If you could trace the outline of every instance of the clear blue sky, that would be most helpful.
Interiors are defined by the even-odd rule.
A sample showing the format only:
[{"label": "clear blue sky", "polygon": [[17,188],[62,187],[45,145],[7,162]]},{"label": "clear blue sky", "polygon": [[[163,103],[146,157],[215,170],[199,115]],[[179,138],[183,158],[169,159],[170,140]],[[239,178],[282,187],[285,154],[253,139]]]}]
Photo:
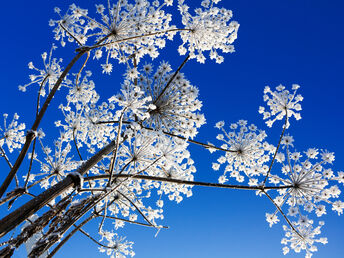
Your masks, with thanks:
[{"label": "clear blue sky", "polygon": [[[213,129],[214,123],[220,120],[234,122],[242,118],[256,124],[259,128],[267,130],[270,142],[275,143],[280,132],[278,127],[268,130],[257,111],[262,102],[262,93],[265,85],[276,86],[281,83],[289,87],[294,82],[301,85],[300,93],[305,97],[303,103],[302,120],[293,124],[289,133],[293,135],[298,150],[302,151],[310,147],[323,148],[335,152],[336,160],[333,167],[333,171],[344,170],[343,102],[344,92],[343,86],[344,51],[343,18],[344,2],[339,0],[326,1],[312,0],[275,0],[247,1],[222,0],[222,5],[233,10],[235,19],[241,24],[238,39],[235,43],[236,53],[225,56],[225,63],[221,65],[210,62],[204,65],[193,62],[188,63],[183,71],[193,84],[200,88],[200,99],[204,102],[203,111],[207,119],[207,124],[201,129],[197,139],[214,141],[217,132]],[[271,212],[275,210],[266,198],[257,198],[253,192],[244,192],[214,189],[194,188],[194,196],[179,204],[171,203],[165,206],[165,219],[162,224],[171,226],[170,230],[163,230],[156,239],[154,230],[128,225],[124,233],[128,239],[135,242],[134,249],[138,258],[224,258],[233,257],[272,258],[283,257],[280,241],[283,235],[281,222],[270,229],[265,220],[265,212]],[[63,10],[72,1],[58,0],[43,0],[29,1],[20,0],[16,1],[1,1],[0,22],[2,26],[0,48],[2,52],[0,64],[0,85],[2,92],[0,99],[0,113],[9,113],[18,112],[23,120],[31,127],[33,104],[32,98],[37,91],[31,90],[26,94],[19,92],[17,86],[28,81],[29,71],[26,64],[30,61],[40,62],[40,54],[50,49],[53,40],[48,20],[54,17],[53,6],[59,6]],[[329,244],[320,247],[314,257],[343,257],[344,249],[343,233],[344,225],[344,216],[339,217],[328,209],[322,233],[329,238]],[[60,252],[56,257],[67,258],[78,257],[91,258],[100,256],[94,244],[80,235],[76,235]],[[113,76],[100,76],[100,67],[95,63],[94,77],[99,93],[106,99],[118,90],[123,67],[115,66]],[[207,152],[193,146],[193,156],[198,169],[196,180],[216,181],[218,175],[210,168],[212,160]],[[175,68],[183,59],[173,48],[173,44],[169,44],[169,48],[159,56],[157,61],[172,58],[171,62]],[[73,49],[69,47],[56,52],[67,60],[71,57]],[[84,0],[77,3],[82,7],[93,7],[93,1]],[[0,165],[2,179],[7,174],[7,168],[2,161]],[[61,100],[62,90],[54,100],[55,105]],[[52,120],[46,117],[42,125],[50,125]],[[54,115],[54,104],[47,112]],[[304,257],[293,253],[289,257]],[[16,257],[25,257],[22,251]]]}]

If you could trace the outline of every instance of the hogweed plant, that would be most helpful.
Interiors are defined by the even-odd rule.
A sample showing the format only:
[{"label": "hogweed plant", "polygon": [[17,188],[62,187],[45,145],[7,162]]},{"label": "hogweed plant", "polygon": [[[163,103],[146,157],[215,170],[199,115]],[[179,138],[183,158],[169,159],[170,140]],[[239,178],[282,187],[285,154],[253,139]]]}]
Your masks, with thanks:
[{"label": "hogweed plant", "polygon": [[[95,5],[95,14],[73,4],[65,12],[55,7],[56,17],[48,22],[53,29],[54,37],[63,47],[69,42],[76,47],[76,54],[69,65],[55,55],[56,45],[42,55],[42,63],[29,63],[30,81],[19,87],[21,91],[38,90],[35,106],[35,119],[31,128],[25,132],[26,127],[16,112],[11,123],[4,114],[4,123],[0,130],[0,152],[10,171],[0,187],[1,205],[7,204],[8,210],[19,199],[26,195],[33,198],[0,220],[1,257],[11,257],[19,246],[26,244],[29,257],[51,257],[78,231],[100,246],[99,251],[113,257],[134,256],[133,242],[115,232],[127,223],[154,228],[158,231],[167,227],[162,225],[164,203],[167,199],[178,203],[192,195],[192,186],[201,186],[256,191],[257,198],[266,196],[276,208],[266,212],[266,220],[270,227],[280,222],[285,232],[282,242],[284,255],[291,250],[305,253],[305,257],[311,257],[318,247],[318,243],[327,244],[327,239],[321,235],[322,220],[316,221],[330,210],[343,214],[344,204],[339,198],[341,192],[339,186],[344,183],[344,172],[332,172],[331,165],[335,158],[333,152],[311,148],[299,153],[294,146],[294,139],[287,131],[293,122],[300,119],[302,96],[298,93],[299,85],[293,84],[290,90],[280,84],[275,89],[265,86],[263,98],[267,106],[258,108],[269,128],[281,121],[281,134],[276,146],[267,141],[267,133],[245,120],[227,124],[223,120],[215,124],[220,133],[206,144],[195,140],[198,130],[205,122],[204,114],[199,113],[203,103],[198,99],[198,90],[181,71],[184,65],[192,59],[204,64],[208,57],[219,63],[223,62],[223,53],[234,52],[233,43],[237,37],[239,24],[232,20],[232,12],[218,6],[219,0],[203,0],[199,8],[193,10],[182,0],[175,3],[171,0],[161,2],[141,0],[131,1],[122,0],[115,2],[108,1]],[[114,73],[118,62],[127,68],[118,93],[101,102],[87,65],[92,59],[99,60],[104,75]],[[218,183],[193,181],[196,168],[189,149],[189,144],[205,148],[216,155],[211,167],[219,173]],[[65,93],[65,100],[58,106],[62,116],[55,121],[59,134],[51,146],[46,138],[51,129],[39,126],[55,94],[60,89]],[[182,39],[177,52],[185,58],[178,68],[173,69],[166,60],[159,63],[140,62],[143,58],[152,60],[160,54],[167,41],[178,36]],[[171,7],[176,7],[181,16],[180,26],[172,25]],[[100,236],[93,236],[82,228],[93,220]],[[27,170],[22,165],[26,158],[29,165]],[[79,64],[79,60],[83,55],[86,59]],[[15,160],[15,150],[20,152]],[[108,221],[114,222],[110,228]]]}]

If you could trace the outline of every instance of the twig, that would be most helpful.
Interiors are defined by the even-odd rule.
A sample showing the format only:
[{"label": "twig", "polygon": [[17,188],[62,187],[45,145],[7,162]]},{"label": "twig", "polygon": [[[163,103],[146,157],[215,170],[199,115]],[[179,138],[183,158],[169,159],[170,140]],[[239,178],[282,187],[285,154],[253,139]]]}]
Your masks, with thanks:
[{"label": "twig", "polygon": [[32,151],[30,161],[28,173],[27,173],[25,182],[24,187],[25,188],[26,188],[28,183],[32,167],[34,154],[35,150],[36,142],[36,137],[33,142]]},{"label": "twig", "polygon": [[[187,138],[186,138],[182,136],[176,135],[168,132],[162,131],[163,134],[169,135],[169,136],[178,138],[194,144],[199,145],[207,149],[211,148],[222,151],[229,152],[236,152],[238,151],[227,149],[204,143]],[[104,124],[119,123],[119,121],[97,121],[99,122],[94,122],[94,124]],[[143,126],[142,128],[146,129],[147,130],[154,131],[155,129]],[[132,122],[126,121],[122,121],[122,123],[129,124]]]},{"label": "twig", "polygon": [[264,190],[261,191],[269,198],[269,199],[275,206],[279,211],[282,215],[286,221],[295,233],[302,239],[303,239],[303,236],[298,232],[290,221],[285,214],[281,209],[275,202],[268,193]]},{"label": "twig", "polygon": [[[117,178],[127,178],[147,180],[166,182],[172,183],[189,185],[196,186],[214,187],[221,188],[237,189],[248,190],[265,190],[263,189],[269,190],[288,189],[293,187],[293,185],[277,186],[255,186],[235,185],[231,185],[215,183],[203,182],[195,181],[191,181],[162,177],[142,175],[119,174],[116,174],[112,177]],[[88,181],[104,179],[108,179],[110,175],[98,175],[96,176],[86,177],[85,176],[84,181]]]},{"label": "twig", "polygon": [[286,110],[286,115],[284,127],[279,139],[279,141],[276,149],[272,160],[270,164],[269,169],[265,178],[263,182],[264,186],[268,178],[273,165],[275,159],[282,139],[287,126],[288,119],[287,108]]},{"label": "twig", "polygon": [[152,223],[143,213],[136,204],[125,195],[121,192],[118,189],[117,192],[121,195],[129,202],[130,202],[141,215],[151,226],[156,227],[156,226],[152,224]]},{"label": "twig", "polygon": [[95,218],[95,215],[93,214],[90,216],[73,229],[61,242],[57,245],[47,257],[49,258],[53,257],[58,250],[67,242],[70,238],[86,224],[94,218]]},{"label": "twig", "polygon": [[153,104],[156,104],[163,95],[175,78],[182,68],[186,63],[189,60],[190,56],[189,54],[182,63],[175,72],[166,84],[165,86],[156,99],[154,100]]},{"label": "twig", "polygon": [[132,224],[148,227],[152,227],[157,228],[155,227],[162,228],[168,229],[170,227],[166,226],[157,226],[149,224],[147,224],[143,223],[130,220],[116,217],[110,216],[106,216],[107,219],[111,219],[118,220]]}]

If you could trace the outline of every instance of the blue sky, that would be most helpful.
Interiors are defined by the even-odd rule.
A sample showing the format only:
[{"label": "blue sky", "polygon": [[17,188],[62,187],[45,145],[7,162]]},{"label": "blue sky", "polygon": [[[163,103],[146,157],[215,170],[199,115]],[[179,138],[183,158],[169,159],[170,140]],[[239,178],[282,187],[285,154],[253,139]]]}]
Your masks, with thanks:
[{"label": "blue sky", "polygon": [[[193,62],[188,63],[183,71],[193,84],[198,86],[207,122],[196,138],[202,141],[214,141],[216,133],[212,126],[221,119],[229,123],[243,118],[267,131],[270,143],[277,143],[280,132],[279,125],[268,130],[257,111],[259,106],[263,104],[262,93],[265,85],[276,86],[281,83],[289,87],[294,82],[301,85],[300,93],[304,96],[302,115],[303,119],[293,123],[289,132],[294,136],[296,148],[301,151],[311,147],[328,149],[336,154],[333,171],[344,170],[343,129],[344,124],[343,107],[344,42],[342,12],[344,5],[342,1],[293,0],[283,1],[270,0],[252,1],[222,0],[222,6],[233,10],[235,19],[240,23],[239,36],[235,43],[236,53],[225,56],[225,62],[221,65],[210,62],[204,65]],[[203,258],[216,257],[220,258],[235,257],[272,258],[283,257],[280,241],[284,233],[280,223],[271,229],[265,221],[265,213],[275,210],[266,198],[257,198],[253,192],[246,192],[216,189],[194,188],[194,195],[179,204],[171,203],[165,206],[165,219],[162,224],[171,226],[169,230],[161,231],[156,239],[154,230],[133,226],[126,226],[127,239],[135,242],[134,249],[138,258]],[[71,1],[47,0],[26,1],[2,1],[0,20],[2,27],[0,74],[0,85],[2,92],[0,99],[0,113],[19,113],[24,121],[30,126],[32,119],[33,101],[36,91],[31,90],[26,94],[19,92],[17,86],[28,81],[29,71],[26,64],[30,61],[40,63],[40,53],[49,50],[53,40],[48,20],[54,18],[53,7],[58,6],[64,10]],[[326,246],[318,246],[319,250],[314,257],[342,257],[344,250],[342,234],[344,226],[344,216],[339,217],[328,209],[322,233],[330,240]],[[112,76],[101,75],[101,71],[97,63],[93,62],[95,82],[99,92],[105,99],[118,91],[123,67],[115,66]],[[99,257],[95,245],[81,235],[76,235],[56,257]],[[215,160],[208,152],[197,147],[192,147],[193,155],[198,170],[196,180],[211,181],[215,182],[219,174],[211,170],[211,162]],[[172,59],[171,63],[175,68],[183,60],[170,43],[156,61]],[[54,109],[64,94],[59,92],[42,125],[51,125],[52,121],[48,116],[56,113]],[[57,51],[67,62],[74,52],[72,46]],[[77,3],[82,7],[93,7],[93,1],[84,0]],[[7,168],[3,162],[0,165],[2,179],[6,174]],[[21,250],[16,257],[26,257]],[[289,257],[304,257],[293,253]]]}]

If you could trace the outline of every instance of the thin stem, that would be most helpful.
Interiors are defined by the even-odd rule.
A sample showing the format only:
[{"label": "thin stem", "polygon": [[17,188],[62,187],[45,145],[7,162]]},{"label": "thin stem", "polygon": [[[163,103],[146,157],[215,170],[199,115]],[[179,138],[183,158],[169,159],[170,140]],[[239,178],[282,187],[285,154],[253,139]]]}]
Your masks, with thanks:
[{"label": "thin stem", "polygon": [[47,257],[49,258],[53,257],[58,250],[76,233],[78,231],[86,224],[94,218],[97,217],[93,214],[91,215],[77,226],[75,226],[75,228],[59,243]]},{"label": "thin stem", "polygon": [[157,226],[149,224],[147,224],[143,223],[130,220],[116,217],[110,216],[106,216],[107,219],[111,219],[118,220],[132,224],[143,226],[147,227],[162,228],[168,229],[170,227],[166,226]]},{"label": "thin stem", "polygon": [[286,110],[286,115],[284,127],[280,136],[278,144],[276,149],[272,160],[270,164],[269,169],[263,183],[265,185],[266,182],[268,178],[274,162],[278,151],[283,137],[285,131],[287,127],[288,119],[287,108]]},{"label": "thin stem", "polygon": [[82,71],[86,65],[88,61],[90,56],[90,52],[88,50],[86,59],[84,63],[80,69],[77,75],[76,80],[76,86],[78,86],[78,82],[79,82],[80,75]]},{"label": "thin stem", "polygon": [[83,160],[83,159],[80,152],[78,147],[76,138],[75,133],[76,128],[75,130],[74,128],[73,133],[73,141],[77,151],[79,157],[82,162]]},{"label": "thin stem", "polygon": [[107,211],[108,203],[106,199],[105,204],[104,210],[103,212],[104,214],[102,215],[102,219],[98,229],[99,234],[101,231],[102,233],[102,229],[105,219],[105,218],[107,214]]},{"label": "thin stem", "polygon": [[[182,136],[176,135],[168,132],[162,131],[163,134],[178,138],[186,141],[203,147],[207,149],[211,148],[222,151],[229,152],[236,152],[238,151],[227,149],[204,143],[190,139],[186,138]],[[119,123],[119,121],[97,121],[99,122],[94,122],[94,124],[104,124]],[[147,130],[154,131],[154,129],[152,128],[147,127],[143,126],[142,128],[143,128]],[[132,122],[126,121],[122,121],[122,123],[126,124],[130,124]]]},{"label": "thin stem", "polygon": [[41,91],[45,83],[49,76],[49,74],[47,74],[41,83],[40,86],[38,93],[36,105],[36,117],[38,116],[39,112],[40,99]]},{"label": "thin stem", "polygon": [[163,89],[158,96],[154,102],[155,105],[163,95],[175,78],[182,68],[186,63],[189,60],[190,56],[191,55],[188,55],[183,62],[178,68],[169,80]]},{"label": "thin stem", "polygon": [[103,248],[114,249],[117,247],[112,246],[108,246],[101,243],[94,238],[89,234],[82,229],[80,227],[79,231],[86,236],[92,241],[100,246],[105,247]]},{"label": "thin stem", "polygon": [[275,202],[268,193],[264,190],[263,191],[263,192],[275,206],[279,211],[285,219],[286,221],[295,233],[302,239],[303,239],[303,236],[298,232],[290,221],[285,214],[281,209]]},{"label": "thin stem", "polygon": [[[255,186],[235,185],[231,185],[215,183],[204,182],[194,181],[190,181],[177,179],[161,177],[153,176],[142,175],[124,174],[116,174],[112,177],[117,178],[127,178],[147,180],[165,182],[188,185],[197,186],[213,187],[220,188],[238,189],[247,190],[269,190],[288,189],[293,187],[292,185],[278,186]],[[107,179],[110,177],[107,175],[96,175],[98,176],[85,177],[84,180],[87,181],[98,180],[103,179]]]},{"label": "thin stem", "polygon": [[[142,35],[133,36],[126,38],[102,44],[99,43],[93,46],[89,47],[86,48],[90,50],[97,48],[107,46],[112,44],[116,44],[121,43],[126,41],[143,37],[147,37],[156,35],[161,34],[177,31],[191,31],[191,29],[181,29],[175,28],[177,29],[170,29],[168,30],[155,32]],[[83,48],[82,47],[78,49],[76,50],[78,51]],[[110,33],[107,37],[111,36],[112,33]]]},{"label": "thin stem", "polygon": [[36,139],[38,138],[35,138],[33,142],[32,151],[30,161],[28,173],[27,173],[25,182],[24,187],[25,188],[26,188],[29,181],[29,179],[32,167],[34,155],[36,143]]},{"label": "thin stem", "polygon": [[110,185],[112,176],[113,174],[114,165],[116,161],[117,153],[119,146],[119,142],[121,134],[122,122],[124,114],[126,110],[126,108],[125,107],[120,117],[120,119],[118,127],[117,135],[116,139],[116,143],[115,148],[113,152],[113,156],[110,164],[109,171],[110,175],[110,179],[108,183],[108,187]]},{"label": "thin stem", "polygon": [[121,195],[129,202],[130,202],[141,215],[151,226],[156,227],[156,226],[152,224],[150,220],[146,217],[136,204],[125,195],[119,191],[117,189],[117,192]]},{"label": "thin stem", "polygon": [[3,148],[0,146],[0,150],[2,154],[2,158],[3,156],[6,162],[10,168],[11,170],[13,166],[12,165]]},{"label": "thin stem", "polygon": [[79,46],[82,46],[81,42],[71,33],[63,26],[61,22],[59,24],[62,29],[70,36],[76,41]]}]

